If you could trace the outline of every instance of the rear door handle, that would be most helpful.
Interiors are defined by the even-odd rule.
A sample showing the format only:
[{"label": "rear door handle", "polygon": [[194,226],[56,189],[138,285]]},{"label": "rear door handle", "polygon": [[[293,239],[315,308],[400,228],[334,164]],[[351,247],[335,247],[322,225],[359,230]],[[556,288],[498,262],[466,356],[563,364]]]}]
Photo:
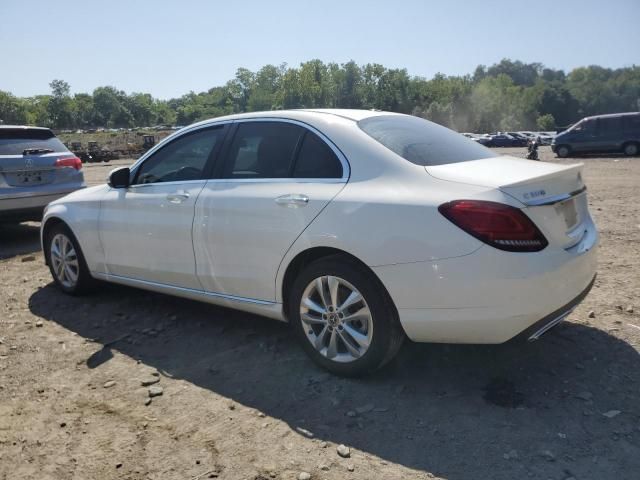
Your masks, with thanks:
[{"label": "rear door handle", "polygon": [[303,194],[286,194],[276,198],[275,201],[278,205],[292,207],[297,207],[306,206],[309,201],[309,197]]},{"label": "rear door handle", "polygon": [[168,194],[166,197],[169,202],[175,204],[179,204],[183,202],[189,198],[189,194],[186,192],[176,192],[178,193]]}]

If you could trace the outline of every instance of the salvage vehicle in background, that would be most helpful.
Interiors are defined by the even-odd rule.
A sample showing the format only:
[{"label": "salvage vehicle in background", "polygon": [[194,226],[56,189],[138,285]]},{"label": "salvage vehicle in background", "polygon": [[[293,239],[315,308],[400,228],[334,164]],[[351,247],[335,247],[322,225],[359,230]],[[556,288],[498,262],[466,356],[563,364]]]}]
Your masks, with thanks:
[{"label": "salvage vehicle in background", "polygon": [[640,112],[631,112],[587,117],[556,135],[550,147],[561,159],[575,154],[602,153],[622,153],[628,157],[640,154]]},{"label": "salvage vehicle in background", "polygon": [[0,126],[0,223],[15,223],[30,220],[40,221],[44,208],[48,203],[74,191],[85,187],[81,160],[71,153],[53,133],[50,129],[24,126]]},{"label": "salvage vehicle in background", "polygon": [[517,336],[534,341],[568,315],[594,284],[598,234],[590,215],[580,165],[559,165],[501,156],[462,135],[421,118],[384,112],[356,110],[298,110],[238,114],[197,123],[172,135],[147,152],[132,167],[113,170],[107,184],[74,193],[48,205],[40,232],[46,259],[58,288],[69,294],[83,294],[98,279],[235,308],[289,322],[309,356],[322,367],[340,375],[358,375],[377,369],[393,358],[406,336],[417,342],[502,343]]}]

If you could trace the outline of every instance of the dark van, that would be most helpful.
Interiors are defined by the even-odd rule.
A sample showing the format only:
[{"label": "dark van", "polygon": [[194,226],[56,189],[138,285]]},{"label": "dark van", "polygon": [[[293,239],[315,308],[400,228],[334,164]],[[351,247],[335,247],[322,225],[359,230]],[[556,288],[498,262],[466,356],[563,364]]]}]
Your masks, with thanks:
[{"label": "dark van", "polygon": [[564,158],[573,154],[594,153],[623,153],[628,156],[637,155],[640,151],[640,112],[631,112],[587,117],[557,135],[551,146],[552,150],[560,157]]}]

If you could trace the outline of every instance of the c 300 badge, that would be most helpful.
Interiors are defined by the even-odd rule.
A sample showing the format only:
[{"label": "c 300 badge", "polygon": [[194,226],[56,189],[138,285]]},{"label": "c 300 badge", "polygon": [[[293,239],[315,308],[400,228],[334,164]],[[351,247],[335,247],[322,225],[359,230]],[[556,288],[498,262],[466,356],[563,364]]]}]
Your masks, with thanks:
[{"label": "c 300 badge", "polygon": [[546,191],[542,189],[538,190],[524,193],[523,195],[525,199],[530,200],[528,199],[533,199],[544,196],[546,195]]}]

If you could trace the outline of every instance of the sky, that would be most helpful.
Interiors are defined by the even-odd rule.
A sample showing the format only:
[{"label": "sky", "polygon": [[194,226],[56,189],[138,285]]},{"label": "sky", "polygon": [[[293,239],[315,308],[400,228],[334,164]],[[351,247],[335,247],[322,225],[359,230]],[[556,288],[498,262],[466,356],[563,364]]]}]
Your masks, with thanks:
[{"label": "sky", "polygon": [[178,97],[190,91],[201,92],[232,79],[237,68],[244,67],[254,71],[267,64],[297,66],[302,62],[317,58],[325,62],[379,63],[390,68],[406,68],[411,75],[429,78],[439,72],[449,75],[471,74],[478,64],[490,65],[504,58],[526,62],[540,62],[549,67],[568,71],[576,67],[595,64],[612,68],[640,65],[640,0],[538,0],[534,2],[517,0],[436,0],[350,0],[264,0],[221,1],[189,0],[172,1],[112,0],[97,2],[82,0],[0,0],[0,89],[21,97],[49,93],[49,81],[60,78],[70,83],[72,93],[90,92],[98,86],[111,85],[128,92],[145,92],[164,99]]}]

